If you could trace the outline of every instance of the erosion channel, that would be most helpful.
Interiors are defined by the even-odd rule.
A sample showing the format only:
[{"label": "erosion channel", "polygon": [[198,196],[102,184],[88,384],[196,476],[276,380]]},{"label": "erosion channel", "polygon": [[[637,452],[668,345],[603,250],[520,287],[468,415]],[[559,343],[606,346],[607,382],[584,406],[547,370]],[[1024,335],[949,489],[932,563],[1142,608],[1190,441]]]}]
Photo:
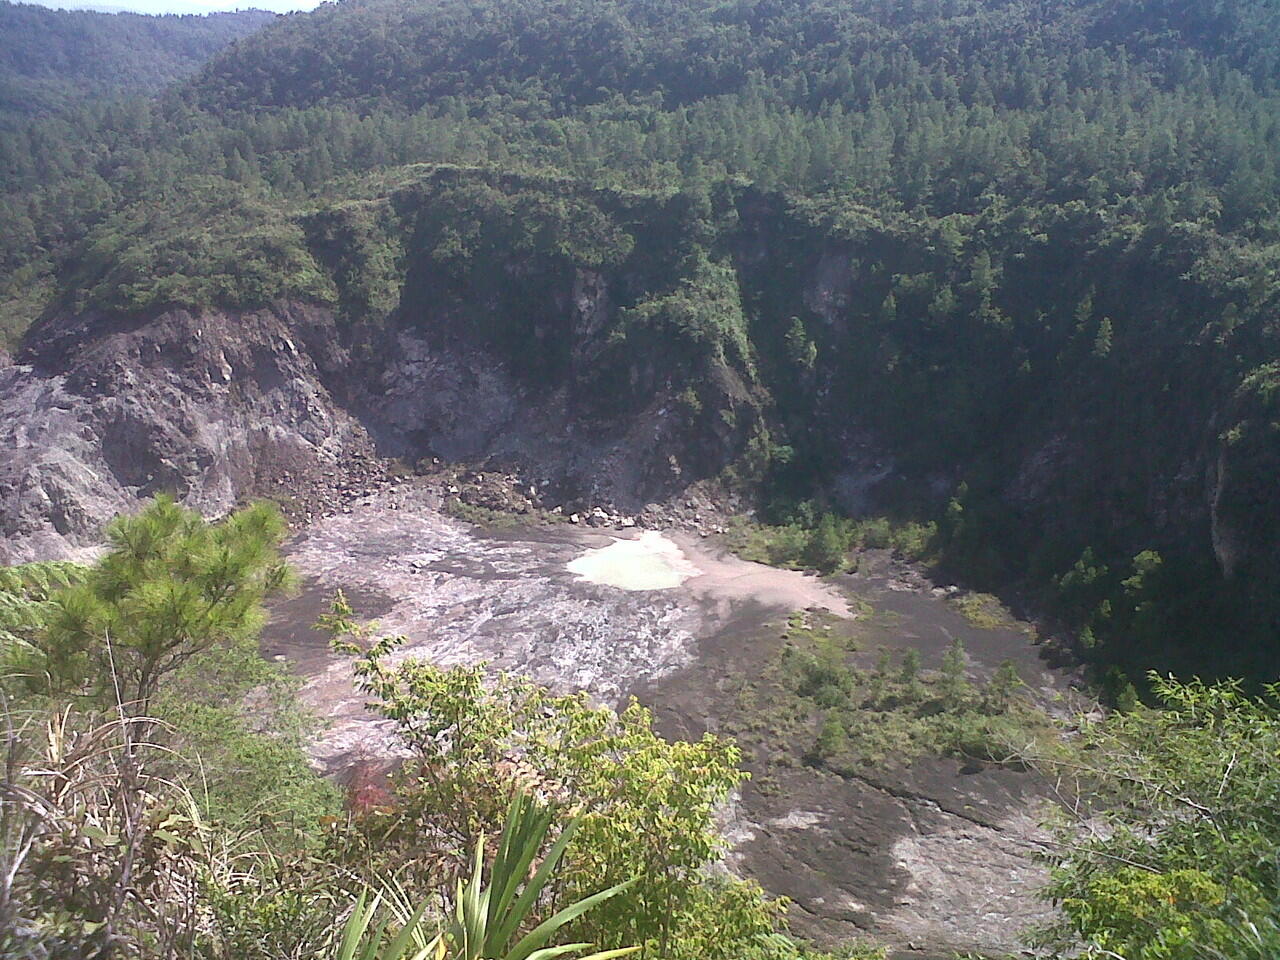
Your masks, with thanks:
[{"label": "erosion channel", "polygon": [[[481,528],[444,516],[432,496],[408,486],[385,491],[305,528],[289,543],[289,557],[305,581],[300,593],[277,606],[263,640],[266,654],[287,659],[305,680],[302,696],[327,723],[313,748],[316,761],[335,773],[359,760],[393,755],[389,730],[366,712],[345,660],[329,652],[325,636],[310,628],[338,588],[383,632],[408,638],[400,653],[444,664],[483,661],[558,688],[582,688],[609,705],[634,696],[653,710],[664,735],[688,737],[710,730],[738,738],[751,776],[726,813],[727,868],[755,877],[772,893],[790,898],[793,930],[831,945],[858,934],[874,936],[915,957],[945,957],[958,950],[1015,952],[1021,930],[1043,916],[1034,891],[1043,878],[1035,859],[1045,787],[1031,774],[993,765],[927,756],[883,763],[840,776],[804,759],[813,742],[813,724],[803,715],[777,718],[761,708],[796,615],[819,620],[841,637],[858,665],[917,649],[925,671],[936,668],[953,640],[964,642],[972,679],[987,678],[1003,660],[1012,659],[1033,695],[1047,704],[1059,696],[1060,680],[1046,670],[1021,626],[974,627],[942,593],[900,571],[884,557],[865,557],[859,573],[824,579],[738,560],[716,542],[686,532],[590,529],[567,524]],[[773,706],[790,710],[782,693]]]}]

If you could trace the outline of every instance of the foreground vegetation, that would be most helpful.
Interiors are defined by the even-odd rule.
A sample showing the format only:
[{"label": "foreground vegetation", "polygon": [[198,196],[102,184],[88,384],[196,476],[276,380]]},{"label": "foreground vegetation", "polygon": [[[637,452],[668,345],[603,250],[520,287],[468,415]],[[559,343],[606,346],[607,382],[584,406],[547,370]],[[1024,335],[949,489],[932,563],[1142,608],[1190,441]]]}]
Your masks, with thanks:
[{"label": "foreground vegetation", "polygon": [[[266,599],[289,586],[276,550],[283,528],[272,508],[254,505],[213,526],[162,498],[110,529],[111,550],[92,568],[50,565],[0,570],[6,728],[0,802],[0,952],[9,957],[127,955],[146,959],[543,960],[562,955],[791,960],[818,955],[783,935],[785,908],[752,883],[708,869],[722,850],[715,811],[743,777],[737,746],[713,735],[692,743],[662,740],[639,704],[617,713],[478,666],[446,668],[395,656],[398,638],[377,638],[339,595],[325,621],[374,709],[391,723],[402,763],[357,757],[345,798],[308,768],[302,748],[308,728],[285,679],[252,649]],[[1021,697],[1017,676],[1007,665],[981,686],[966,678],[963,649],[954,646],[939,671],[925,673],[912,655],[865,670],[850,666],[848,645],[814,614],[797,614],[789,623],[777,679],[820,717],[809,761],[842,772],[927,750],[1035,766],[1059,785],[1062,804],[1047,896],[1060,906],[1058,921],[1036,937],[1052,953],[1149,960],[1265,960],[1280,948],[1276,748],[1280,745],[1280,686],[1252,698],[1235,685],[1151,679],[1160,704],[1080,722],[1078,743],[1058,737]]]},{"label": "foreground vegetation", "polygon": [[1275,801],[1280,782],[1274,758],[1280,745],[1280,686],[1270,685],[1260,697],[1246,695],[1239,684],[1180,683],[1166,677],[1151,677],[1159,704],[1083,725],[1081,748],[1065,759],[1045,760],[1043,768],[1059,777],[1066,799],[1053,856],[1053,880],[1046,894],[1062,905],[1062,920],[1039,938],[1058,955],[1084,942],[1088,956],[1151,960],[1263,960],[1280,954],[1280,821]]}]

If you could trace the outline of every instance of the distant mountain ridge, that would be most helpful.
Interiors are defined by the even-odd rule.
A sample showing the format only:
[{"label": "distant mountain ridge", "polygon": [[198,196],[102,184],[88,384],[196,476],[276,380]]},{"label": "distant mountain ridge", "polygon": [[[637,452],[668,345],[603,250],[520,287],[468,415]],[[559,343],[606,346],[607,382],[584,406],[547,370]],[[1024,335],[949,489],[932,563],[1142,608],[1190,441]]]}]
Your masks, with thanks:
[{"label": "distant mountain ridge", "polygon": [[267,11],[249,10],[204,15],[156,16],[101,10],[64,10],[0,1],[0,130],[33,117],[58,112],[96,96],[155,92],[170,83],[195,73],[208,59],[235,40],[252,33],[276,17]]},{"label": "distant mountain ridge", "polygon": [[[1126,50],[1133,62],[1145,61],[1162,74],[1188,56],[1208,58],[1274,84],[1280,73],[1280,6],[1260,0],[1151,0],[1141,3],[1106,0],[994,0],[923,4],[902,0],[813,0],[803,3],[750,0],[512,0],[503,4],[460,0],[347,0],[323,5],[304,16],[286,17],[247,43],[212,60],[192,86],[192,98],[205,107],[232,109],[246,105],[299,107],[338,102],[379,102],[416,110],[445,96],[476,97],[486,90],[519,97],[538,92],[566,111],[617,96],[659,96],[667,108],[744,90],[758,77],[814,76],[865,63],[868,55],[899,56],[961,74],[984,62],[995,75],[1016,71],[1018,58],[1049,63],[1086,52]],[[810,86],[811,101],[849,96],[849,89],[821,91]]]}]

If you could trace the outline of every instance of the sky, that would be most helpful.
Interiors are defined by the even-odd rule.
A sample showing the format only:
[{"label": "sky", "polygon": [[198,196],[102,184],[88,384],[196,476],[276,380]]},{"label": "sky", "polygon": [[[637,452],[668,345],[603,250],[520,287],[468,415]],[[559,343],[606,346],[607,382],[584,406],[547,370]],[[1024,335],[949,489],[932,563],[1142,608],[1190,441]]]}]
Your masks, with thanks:
[{"label": "sky", "polygon": [[321,0],[25,0],[49,7],[69,9],[87,9],[113,12],[126,11],[149,14],[175,13],[180,14],[199,14],[240,9],[263,9],[281,13],[315,8]]}]

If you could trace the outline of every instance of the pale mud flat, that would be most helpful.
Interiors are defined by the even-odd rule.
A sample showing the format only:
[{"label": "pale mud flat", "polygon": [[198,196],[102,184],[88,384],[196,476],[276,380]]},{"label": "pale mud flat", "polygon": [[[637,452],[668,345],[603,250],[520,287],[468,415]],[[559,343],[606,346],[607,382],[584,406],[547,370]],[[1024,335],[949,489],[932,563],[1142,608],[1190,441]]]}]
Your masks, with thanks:
[{"label": "pale mud flat", "polygon": [[789,611],[806,609],[822,610],[841,617],[853,616],[847,599],[829,585],[816,577],[745,561],[723,551],[710,549],[704,540],[684,532],[666,533],[650,530],[628,536],[613,536],[613,544],[588,550],[565,567],[583,582],[635,592],[683,588],[687,596],[702,604],[713,619],[727,619],[736,603]]},{"label": "pale mud flat", "polygon": [[[567,525],[482,530],[443,516],[427,497],[402,489],[371,498],[344,514],[321,520],[297,535],[287,552],[306,584],[299,596],[278,605],[263,640],[266,653],[289,658],[305,680],[303,699],[328,724],[313,748],[317,763],[335,772],[358,759],[394,756],[390,726],[372,717],[352,685],[351,663],[328,652],[326,637],[310,628],[336,590],[344,589],[361,617],[376,619],[379,634],[406,637],[395,658],[416,657],[441,665],[484,662],[562,690],[585,689],[599,702],[616,705],[633,695],[654,709],[659,728],[667,736],[699,737],[735,708],[728,677],[758,671],[779,648],[778,623],[796,609],[822,610],[846,619],[855,616],[844,590],[873,603],[877,613],[856,623],[878,644],[919,649],[928,667],[957,636],[974,652],[974,674],[988,673],[1006,655],[1017,659],[1034,686],[1048,682],[1021,633],[974,631],[946,602],[921,591],[906,593],[875,572],[832,582],[743,561],[714,544],[684,532],[591,529]],[[729,812],[727,865],[791,900],[794,929],[832,945],[868,933],[918,958],[949,957],[953,951],[1016,952],[1020,929],[1046,915],[1033,893],[1045,875],[1032,857],[1041,841],[1034,810],[1041,793],[1029,777],[1006,770],[966,771],[955,761],[932,760],[849,780],[801,766],[781,771],[756,770]],[[764,775],[775,781],[768,791],[756,786]]]},{"label": "pale mud flat", "polygon": [[278,606],[264,637],[267,653],[292,659],[306,677],[303,699],[327,724],[313,751],[326,768],[338,767],[360,753],[390,750],[387,727],[369,715],[353,686],[349,661],[328,653],[326,639],[310,628],[338,589],[347,593],[360,617],[375,618],[379,634],[405,637],[394,659],[416,657],[441,665],[487,662],[492,669],[522,674],[556,689],[585,689],[601,702],[616,705],[640,688],[694,663],[698,638],[718,631],[744,604],[764,615],[811,606],[849,617],[849,606],[839,591],[819,579],[722,556],[694,537],[650,531],[608,531],[568,526],[516,528],[486,532],[440,514],[429,502],[388,494],[307,527],[288,547],[289,559],[305,582],[301,595]]},{"label": "pale mud flat", "polygon": [[566,565],[566,569],[577,575],[580,581],[634,592],[677,588],[687,580],[699,575],[700,570],[672,540],[657,531],[645,531],[633,538],[617,538],[609,545],[589,550]]}]

